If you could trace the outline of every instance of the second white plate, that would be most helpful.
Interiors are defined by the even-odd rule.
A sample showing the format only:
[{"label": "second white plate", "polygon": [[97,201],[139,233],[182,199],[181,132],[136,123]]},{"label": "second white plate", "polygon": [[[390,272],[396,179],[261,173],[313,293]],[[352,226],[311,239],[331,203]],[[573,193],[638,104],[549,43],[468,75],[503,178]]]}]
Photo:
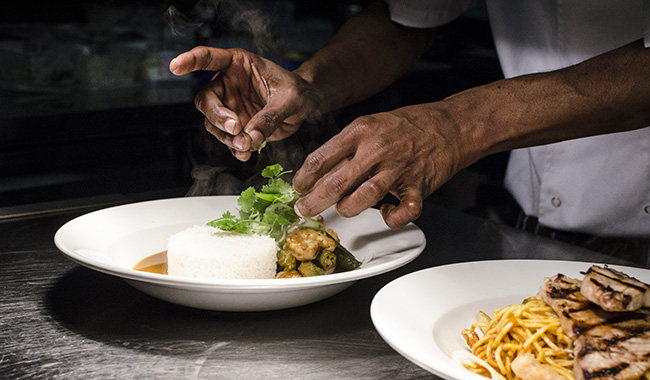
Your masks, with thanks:
[{"label": "second white plate", "polygon": [[[482,376],[472,373],[451,358],[451,352],[456,349],[467,349],[460,332],[475,322],[477,313],[483,311],[490,315],[494,309],[521,302],[526,298],[536,294],[545,277],[550,277],[558,273],[577,278],[583,278],[581,272],[588,270],[592,263],[561,261],[523,260],[496,260],[462,263],[430,268],[402,276],[383,287],[375,296],[371,305],[371,318],[380,335],[400,354],[430,372],[446,379],[469,380],[486,380]],[[650,284],[650,271],[638,268],[610,265],[611,268],[617,269]]]}]

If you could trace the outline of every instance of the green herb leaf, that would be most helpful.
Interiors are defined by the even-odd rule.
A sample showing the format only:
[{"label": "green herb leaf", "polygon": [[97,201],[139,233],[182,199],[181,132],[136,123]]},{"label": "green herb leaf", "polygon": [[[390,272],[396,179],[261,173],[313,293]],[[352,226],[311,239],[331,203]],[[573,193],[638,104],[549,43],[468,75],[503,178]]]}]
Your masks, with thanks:
[{"label": "green herb leaf", "polygon": [[242,192],[240,196],[237,201],[238,205],[240,206],[241,210],[251,211],[256,200],[255,189],[251,186]]},{"label": "green herb leaf", "polygon": [[237,201],[239,208],[239,219],[227,211],[220,218],[208,223],[208,225],[227,231],[246,233],[252,233],[270,236],[280,243],[283,243],[289,230],[300,222],[300,218],[295,212],[293,207],[299,196],[294,191],[291,185],[279,177],[291,171],[284,171],[280,164],[268,166],[262,171],[262,176],[269,179],[267,184],[263,185],[258,193],[252,186],[243,191]]},{"label": "green herb leaf", "polygon": [[279,177],[283,170],[282,166],[280,164],[277,164],[268,166],[264,169],[263,168],[261,175],[266,178],[275,178]]}]

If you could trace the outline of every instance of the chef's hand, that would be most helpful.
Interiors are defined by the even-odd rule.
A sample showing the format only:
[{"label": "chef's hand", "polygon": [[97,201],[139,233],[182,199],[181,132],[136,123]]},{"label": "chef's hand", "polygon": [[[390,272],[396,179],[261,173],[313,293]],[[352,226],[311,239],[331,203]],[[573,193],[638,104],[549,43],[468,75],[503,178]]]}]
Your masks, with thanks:
[{"label": "chef's hand", "polygon": [[497,81],[463,91],[438,102],[405,107],[389,112],[359,118],[323,146],[310,154],[293,178],[294,189],[304,195],[295,205],[296,212],[303,216],[313,216],[335,204],[340,215],[351,217],[374,205],[390,192],[398,198],[399,205],[382,205],[381,214],[390,228],[400,228],[419,217],[424,199],[461,169],[490,154],[584,137],[643,128],[650,122],[650,86],[638,77],[650,78],[650,49],[644,47],[643,41],[639,40],[576,65],[555,71],[526,75]]},{"label": "chef's hand", "polygon": [[217,71],[215,78],[197,94],[195,100],[196,107],[205,115],[205,128],[229,148],[236,158],[246,162],[251,156],[251,150],[257,150],[264,142],[283,139],[295,133],[318,102],[307,95],[307,85],[302,78],[259,56],[241,49],[221,49],[201,46],[179,55],[170,62],[170,71],[176,75],[184,75],[197,70]]},{"label": "chef's hand", "polygon": [[411,106],[391,111],[358,118],[325,144],[310,154],[293,178],[293,186],[298,193],[305,194],[297,203],[295,209],[300,216],[309,217],[316,215],[335,204],[338,213],[345,217],[353,217],[382,200],[387,193],[392,193],[399,201],[399,205],[385,204],[381,207],[381,214],[389,228],[402,228],[408,223],[418,218],[422,210],[424,199],[461,169],[473,162],[475,156],[467,152],[471,145],[466,144],[458,133],[463,128],[458,125],[463,121],[452,119],[441,102],[427,105]]}]

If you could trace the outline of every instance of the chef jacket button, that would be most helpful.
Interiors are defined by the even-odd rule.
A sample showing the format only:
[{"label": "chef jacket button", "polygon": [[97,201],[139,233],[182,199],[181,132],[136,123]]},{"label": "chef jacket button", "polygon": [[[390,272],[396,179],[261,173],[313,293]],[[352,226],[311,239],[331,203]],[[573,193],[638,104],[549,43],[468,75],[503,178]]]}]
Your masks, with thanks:
[{"label": "chef jacket button", "polygon": [[556,208],[561,206],[561,199],[558,197],[553,197],[551,200],[551,204]]},{"label": "chef jacket button", "polygon": [[646,205],[644,209],[645,213],[650,215],[650,205]]}]

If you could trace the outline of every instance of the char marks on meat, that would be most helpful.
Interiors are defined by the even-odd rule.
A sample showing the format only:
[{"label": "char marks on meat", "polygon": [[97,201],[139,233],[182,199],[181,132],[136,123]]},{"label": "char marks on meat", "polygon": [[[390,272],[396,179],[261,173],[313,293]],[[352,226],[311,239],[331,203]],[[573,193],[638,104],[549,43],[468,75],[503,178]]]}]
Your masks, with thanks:
[{"label": "char marks on meat", "polygon": [[540,289],[540,296],[546,304],[552,307],[559,317],[563,329],[568,336],[574,339],[583,332],[592,327],[600,325],[616,316],[607,312],[591,302],[582,295],[580,291],[580,280],[574,279],[558,273],[556,276],[545,279],[544,283]]},{"label": "char marks on meat", "polygon": [[580,289],[582,281],[559,274],[550,278],[546,278],[540,289],[540,296],[559,316],[563,329],[574,340],[574,375],[577,380],[622,380],[637,379],[650,369],[650,309],[642,308],[636,311],[612,312],[606,311],[586,298]]},{"label": "char marks on meat", "polygon": [[581,285],[581,293],[588,299],[608,311],[633,311],[641,308],[650,306],[650,287],[646,284],[619,271],[606,267],[601,267],[594,265],[586,272]]},{"label": "char marks on meat", "polygon": [[630,319],[594,327],[588,330],[577,338],[574,342],[574,375],[577,380],[587,380],[610,379],[616,380],[637,379],[650,369],[650,315],[648,309],[643,309],[637,312],[628,312],[624,313]]}]

